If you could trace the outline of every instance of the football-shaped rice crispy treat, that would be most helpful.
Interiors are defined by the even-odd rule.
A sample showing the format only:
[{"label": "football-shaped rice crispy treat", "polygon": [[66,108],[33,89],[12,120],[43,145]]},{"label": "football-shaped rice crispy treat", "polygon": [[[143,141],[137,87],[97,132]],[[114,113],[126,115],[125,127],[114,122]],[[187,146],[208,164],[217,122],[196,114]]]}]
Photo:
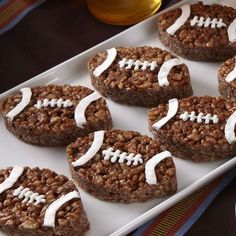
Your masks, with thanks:
[{"label": "football-shaped rice crispy treat", "polygon": [[158,20],[158,25],[160,34],[160,38],[163,44],[173,52],[180,56],[193,60],[214,61],[223,61],[235,55],[236,53],[236,9],[226,6],[215,4],[209,5],[205,5],[201,2],[191,5],[184,5],[179,8],[163,13]]},{"label": "football-shaped rice crispy treat", "polygon": [[216,97],[204,96],[202,97],[192,97],[179,100],[175,99],[171,99],[167,104],[162,104],[157,107],[151,109],[148,113],[148,118],[150,129],[165,148],[167,148],[174,156],[182,158],[192,160],[196,162],[201,162],[212,161],[227,158],[233,158],[236,154],[236,138],[235,134],[236,114],[236,103],[229,100],[225,100],[221,97]]},{"label": "football-shaped rice crispy treat", "polygon": [[104,200],[127,203],[136,202],[143,202],[155,198],[163,197],[175,193],[177,188],[176,175],[176,171],[175,166],[169,151],[161,151],[160,146],[158,141],[134,131],[127,131],[117,130],[105,131],[101,130],[84,137],[79,138],[67,147],[67,154],[73,178],[81,188],[98,198]]},{"label": "football-shaped rice crispy treat", "polygon": [[169,52],[157,48],[147,47],[121,48],[112,48],[103,53],[99,53],[89,60],[88,65],[92,84],[102,95],[120,103],[147,107],[151,107],[166,102],[173,97],[180,98],[187,97],[192,95],[192,88],[188,68],[182,61]]},{"label": "football-shaped rice crispy treat", "polygon": [[77,236],[82,236],[89,228],[89,224],[83,208],[79,193],[74,183],[65,176],[57,174],[51,170],[47,169],[32,168],[26,167],[16,166],[0,170],[0,229],[9,235],[13,235],[30,236],[34,235],[41,236],[64,235]]},{"label": "football-shaped rice crispy treat", "polygon": [[102,129],[110,129],[112,126],[111,116],[105,101],[98,93],[88,88],[80,86],[74,86],[66,85],[62,86],[56,85],[50,85],[31,88],[23,88],[17,93],[5,99],[1,104],[0,109],[5,121],[7,129],[20,139],[28,143],[46,146],[65,146],[75,140],[79,136],[84,136],[91,132]]},{"label": "football-shaped rice crispy treat", "polygon": [[222,64],[220,66],[218,70],[219,91],[224,98],[236,101],[236,59],[235,57],[229,59]]}]

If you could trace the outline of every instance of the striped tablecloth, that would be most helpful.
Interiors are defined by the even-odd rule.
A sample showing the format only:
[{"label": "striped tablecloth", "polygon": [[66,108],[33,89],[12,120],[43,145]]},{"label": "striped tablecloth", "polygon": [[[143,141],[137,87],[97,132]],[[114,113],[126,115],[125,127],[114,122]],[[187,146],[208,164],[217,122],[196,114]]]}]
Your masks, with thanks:
[{"label": "striped tablecloth", "polygon": [[30,11],[44,2],[46,0],[0,0],[0,34],[1,34],[12,28],[14,26]]},{"label": "striped tablecloth", "polygon": [[213,181],[192,194],[181,201],[158,216],[152,220],[148,222],[136,230],[131,236],[152,236],[156,235],[161,236],[170,236],[174,235],[179,236],[184,235],[194,223],[201,215],[212,202],[215,198],[236,176],[236,167],[229,172],[219,177]]}]

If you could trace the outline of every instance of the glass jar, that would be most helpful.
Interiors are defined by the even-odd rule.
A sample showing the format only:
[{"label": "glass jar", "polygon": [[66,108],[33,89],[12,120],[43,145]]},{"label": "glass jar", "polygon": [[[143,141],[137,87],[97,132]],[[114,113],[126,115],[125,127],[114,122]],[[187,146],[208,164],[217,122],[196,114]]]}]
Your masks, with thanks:
[{"label": "glass jar", "polygon": [[110,0],[87,0],[87,5],[90,12],[99,20],[105,23],[116,25],[129,25],[134,24],[147,18],[155,13],[159,8],[161,4],[161,0],[118,0],[114,1]]}]

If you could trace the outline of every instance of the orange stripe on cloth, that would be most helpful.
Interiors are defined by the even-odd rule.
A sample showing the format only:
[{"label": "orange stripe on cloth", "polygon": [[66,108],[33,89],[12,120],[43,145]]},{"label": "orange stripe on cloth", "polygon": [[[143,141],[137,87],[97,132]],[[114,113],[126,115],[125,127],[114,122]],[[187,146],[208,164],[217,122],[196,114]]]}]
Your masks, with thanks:
[{"label": "orange stripe on cloth", "polygon": [[209,184],[205,186],[200,189],[176,204],[172,207],[161,214],[159,216],[144,232],[141,236],[169,236],[174,235],[177,230],[183,225],[184,225],[186,221],[193,213],[204,201],[211,191],[217,187],[219,183],[223,180],[224,176],[221,176]]},{"label": "orange stripe on cloth", "polygon": [[29,6],[36,2],[38,0],[11,0],[9,1],[1,7],[0,8],[0,28],[2,28],[15,18]]}]

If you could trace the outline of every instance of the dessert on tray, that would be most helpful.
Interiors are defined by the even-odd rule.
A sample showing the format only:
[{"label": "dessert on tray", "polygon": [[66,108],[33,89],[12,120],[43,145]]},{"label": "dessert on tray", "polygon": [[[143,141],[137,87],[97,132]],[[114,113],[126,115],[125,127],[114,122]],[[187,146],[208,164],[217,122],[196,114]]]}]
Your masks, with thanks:
[{"label": "dessert on tray", "polygon": [[225,100],[221,97],[216,97],[205,96],[201,97],[191,97],[179,100],[177,99],[173,99],[169,100],[168,104],[162,104],[157,107],[151,109],[148,113],[148,118],[150,129],[162,144],[164,148],[168,149],[171,153],[177,157],[191,160],[198,162],[212,161],[227,158],[233,158],[236,154],[236,138],[235,134],[236,114],[236,103],[229,100]]},{"label": "dessert on tray", "polygon": [[109,49],[105,52],[99,53],[89,60],[88,66],[93,86],[104,96],[123,104],[151,107],[166,102],[173,97],[180,98],[187,97],[192,95],[192,88],[188,68],[182,61],[169,52],[157,48],[145,46],[146,47],[121,48],[113,48]]},{"label": "dessert on tray", "polygon": [[236,58],[234,55],[234,57],[229,59],[222,64],[220,66],[218,70],[219,91],[224,98],[226,99],[230,99],[236,101],[236,62]]},{"label": "dessert on tray", "polygon": [[45,169],[16,166],[0,170],[0,229],[9,235],[16,235],[27,236],[36,235],[41,236],[61,235],[82,236],[89,228],[89,224],[81,202],[80,195],[74,183],[64,176],[57,174],[51,170]]},{"label": "dessert on tray", "polygon": [[74,179],[80,187],[94,196],[100,199],[109,201],[129,203],[134,202],[143,202],[155,198],[163,197],[175,193],[177,188],[176,173],[175,165],[169,151],[162,151],[158,141],[134,131],[127,131],[117,130],[105,131],[101,130],[90,134],[88,136],[79,138],[67,147],[67,153],[72,175]]},{"label": "dessert on tray", "polygon": [[163,44],[173,52],[180,56],[193,60],[214,61],[222,61],[228,59],[236,54],[236,9],[226,6],[216,4],[208,5],[199,2],[192,5],[184,5],[179,8],[165,12],[158,18],[158,25],[160,34],[160,38]]},{"label": "dessert on tray", "polygon": [[23,88],[15,94],[5,99],[1,104],[0,109],[5,121],[7,129],[20,139],[28,143],[46,146],[64,146],[72,142],[79,136],[84,136],[91,132],[102,129],[110,129],[112,125],[111,116],[105,101],[97,92],[85,87],[79,86],[74,86],[66,85],[62,86],[56,85],[50,85],[46,86],[40,86],[32,88]]}]

